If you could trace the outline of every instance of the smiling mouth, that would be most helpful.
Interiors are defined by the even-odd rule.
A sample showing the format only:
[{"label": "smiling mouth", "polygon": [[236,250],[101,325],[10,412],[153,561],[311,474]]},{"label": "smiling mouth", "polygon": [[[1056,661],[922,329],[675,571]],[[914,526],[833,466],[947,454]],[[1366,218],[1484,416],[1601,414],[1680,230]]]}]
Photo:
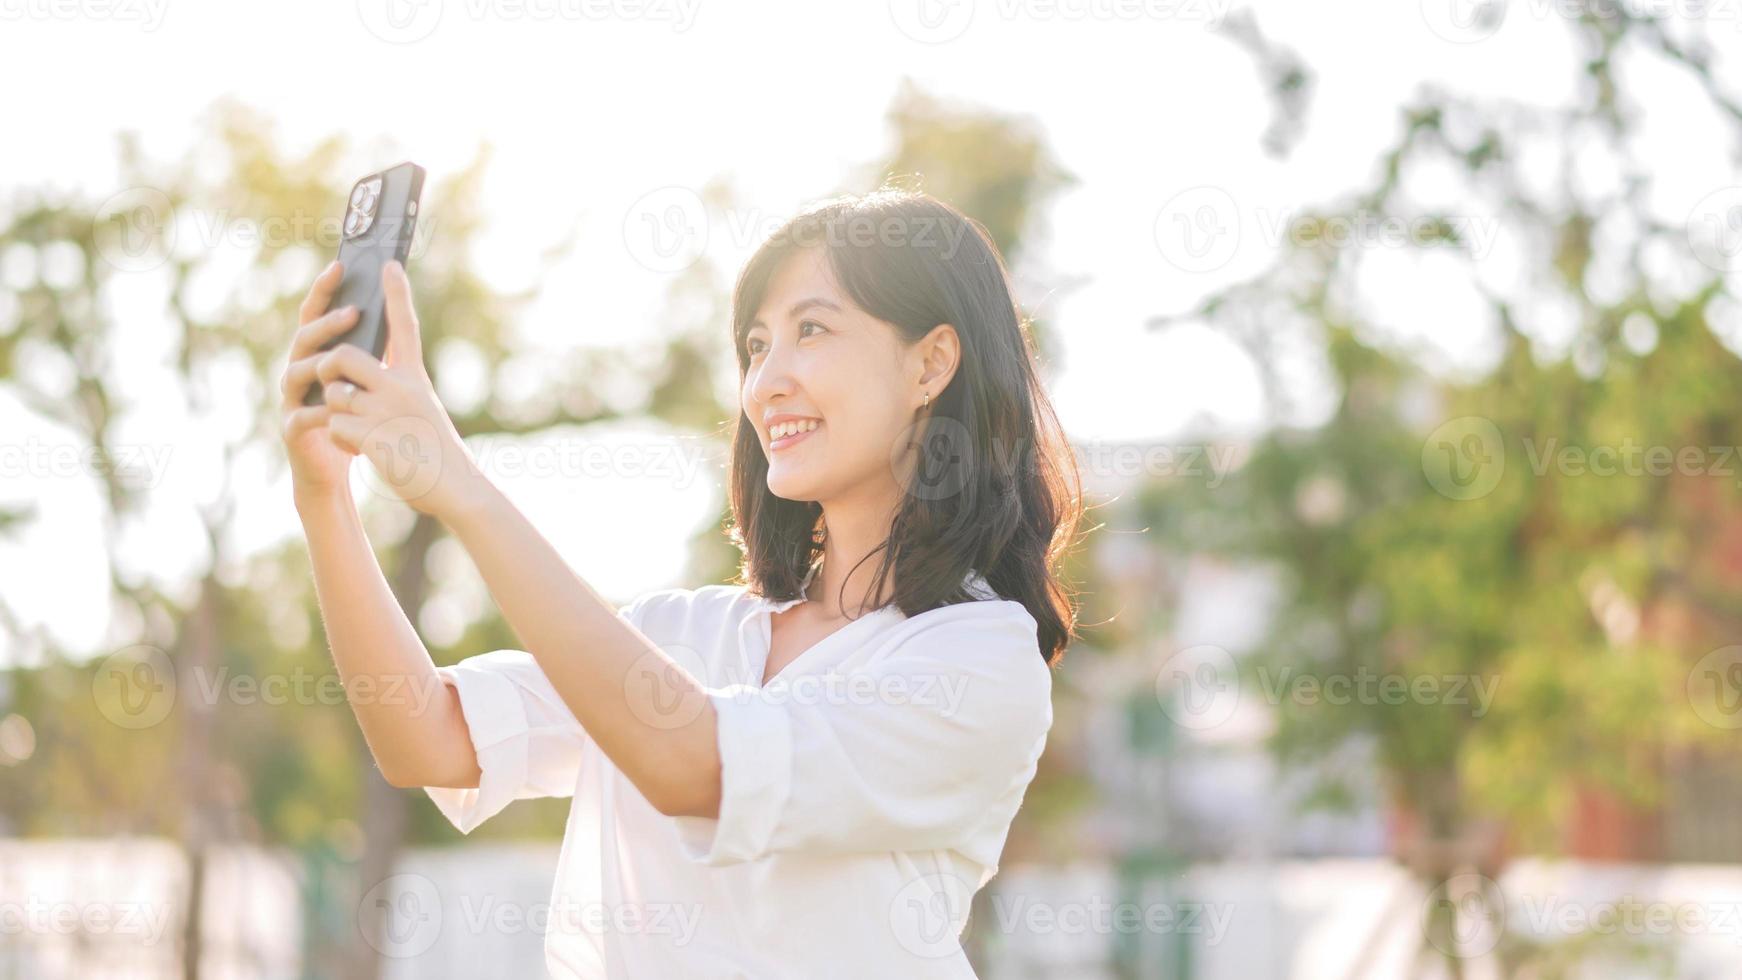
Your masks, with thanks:
[{"label": "smiling mouth", "polygon": [[820,429],[823,423],[818,419],[813,427],[772,439],[770,443],[770,451],[774,452],[783,450],[796,444],[811,436]]}]

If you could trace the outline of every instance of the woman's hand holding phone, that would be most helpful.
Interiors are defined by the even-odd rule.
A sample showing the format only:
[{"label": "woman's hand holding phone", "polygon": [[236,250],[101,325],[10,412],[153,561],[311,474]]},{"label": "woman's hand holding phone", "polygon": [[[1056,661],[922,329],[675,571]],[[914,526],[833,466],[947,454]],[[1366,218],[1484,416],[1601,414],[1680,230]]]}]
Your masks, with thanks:
[{"label": "woman's hand holding phone", "polygon": [[334,310],[327,309],[343,275],[343,267],[335,260],[315,279],[299,310],[299,327],[293,336],[288,365],[281,381],[282,407],[281,431],[287,450],[295,494],[298,500],[314,500],[349,491],[348,471],[352,455],[334,444],[326,427],[331,411],[326,405],[303,406],[304,397],[317,375],[317,364],[325,352],[319,348],[329,339],[346,331],[357,321],[357,311],[350,307]]},{"label": "woman's hand holding phone", "polygon": [[[364,349],[345,343],[325,352],[319,346],[355,324],[355,310],[327,310],[343,272],[336,261],[315,280],[304,303],[283,382],[284,410],[283,432],[298,500],[349,492],[348,471],[352,456],[367,455],[382,484],[415,509],[441,519],[463,508],[485,480],[437,397],[423,361],[421,338],[407,275],[399,262],[390,262],[381,271],[388,329],[385,365]],[[301,401],[317,378],[325,389],[327,405],[304,406]]]}]

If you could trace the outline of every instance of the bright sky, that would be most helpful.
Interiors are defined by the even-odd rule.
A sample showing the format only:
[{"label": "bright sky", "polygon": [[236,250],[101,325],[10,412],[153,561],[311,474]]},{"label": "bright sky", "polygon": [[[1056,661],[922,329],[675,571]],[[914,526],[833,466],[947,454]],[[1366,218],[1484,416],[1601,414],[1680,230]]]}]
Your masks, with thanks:
[{"label": "bright sky", "polygon": [[[527,286],[542,248],[578,230],[576,255],[542,283],[546,296],[522,325],[534,352],[648,339],[672,275],[624,233],[643,211],[727,175],[747,211],[709,224],[703,246],[719,268],[733,274],[765,228],[889,151],[883,115],[903,76],[935,96],[1031,116],[1079,183],[1044,217],[1051,234],[1034,268],[1084,284],[1055,292],[1030,269],[1022,288],[1066,340],[1054,398],[1078,444],[1180,439],[1195,417],[1247,432],[1259,419],[1255,376],[1230,344],[1198,328],[1157,336],[1143,322],[1264,267],[1278,244],[1271,229],[1293,212],[1367,181],[1377,151],[1395,137],[1398,105],[1424,82],[1535,105],[1566,102],[1575,75],[1567,33],[1543,4],[1518,5],[1493,35],[1475,42],[1432,4],[1371,0],[1336,7],[1270,1],[1254,5],[1265,33],[1300,52],[1316,76],[1307,135],[1285,161],[1264,156],[1258,143],[1272,112],[1250,56],[1206,28],[1226,2],[1090,0],[895,0],[862,4],[775,3],[715,6],[693,0],[367,0],[336,4],[243,4],[201,0],[0,0],[0,122],[8,135],[0,193],[32,186],[104,199],[116,191],[115,134],[133,129],[157,159],[179,158],[212,100],[226,94],[273,114],[285,144],[300,149],[335,131],[355,138],[358,174],[411,157],[440,180],[492,145],[485,209],[493,221],[478,260],[503,289]],[[671,465],[639,477],[503,478],[582,576],[619,599],[681,582],[684,542],[716,512],[721,472],[686,445]],[[102,653],[121,627],[106,624],[94,480],[41,465],[1,472],[0,501],[36,500],[44,518],[0,557],[0,588],[10,603],[73,648]],[[114,305],[136,332],[141,409],[134,440],[170,448],[151,525],[123,542],[127,566],[170,583],[207,564],[189,501],[211,495],[218,473],[210,443],[223,424],[190,420],[144,381],[172,348],[161,342],[162,293],[145,277],[118,287]],[[1378,251],[1362,300],[1375,318],[1458,366],[1481,367],[1492,336],[1467,287],[1435,260],[1396,249]],[[1735,182],[1715,123],[1680,76],[1656,69],[1636,72],[1630,95],[1649,106],[1642,156],[1662,177],[1657,203],[1666,220],[1681,223],[1704,194]],[[246,481],[238,489],[250,548],[299,533],[285,489]],[[65,439],[0,395],[0,428],[13,448],[65,445]],[[446,614],[419,625],[441,634],[481,607],[478,586],[455,561]],[[1504,290],[1521,247],[1496,223],[1485,276]],[[1208,216],[1239,228],[1203,257],[1176,233]],[[0,256],[0,277],[48,274],[49,257]],[[1425,172],[1416,177],[1423,201],[1457,201],[1458,187]],[[1613,177],[1598,160],[1581,169],[1582,190],[1599,193]],[[608,438],[636,450],[663,439],[628,429]],[[1712,32],[1733,53],[1738,24]],[[1305,391],[1315,391],[1310,357],[1302,361]]]}]

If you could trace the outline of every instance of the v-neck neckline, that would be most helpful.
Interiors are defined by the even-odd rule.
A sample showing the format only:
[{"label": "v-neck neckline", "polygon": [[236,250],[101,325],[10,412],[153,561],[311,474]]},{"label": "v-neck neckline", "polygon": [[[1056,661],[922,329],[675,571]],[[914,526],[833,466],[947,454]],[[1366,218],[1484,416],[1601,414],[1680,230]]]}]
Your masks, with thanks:
[{"label": "v-neck neckline", "polygon": [[[759,636],[759,657],[756,661],[752,678],[760,689],[788,677],[794,667],[813,657],[819,649],[837,643],[868,621],[877,621],[892,614],[900,614],[899,607],[892,602],[850,621],[814,642],[785,665],[772,677],[765,677],[772,650],[772,616],[809,600],[807,590],[823,563],[820,556],[812,564],[800,585],[799,595],[793,599],[776,600],[760,597],[753,621]],[[979,599],[998,599],[983,574],[971,571],[964,582],[969,592]]]},{"label": "v-neck neckline", "polygon": [[774,610],[764,610],[761,616],[762,626],[762,639],[759,672],[759,686],[765,688],[787,678],[795,668],[812,658],[821,649],[835,644],[867,623],[880,619],[895,607],[891,605],[870,611],[840,626],[818,639],[795,656],[771,677],[766,675],[769,659],[772,654],[772,617]]},{"label": "v-neck neckline", "polygon": [[869,621],[873,621],[899,609],[892,603],[865,613],[823,636],[801,651],[771,677],[767,676],[768,662],[772,654],[772,618],[775,613],[782,612],[809,600],[806,593],[822,564],[820,557],[810,568],[801,584],[799,597],[785,600],[760,599],[762,607],[757,613],[760,629],[760,658],[754,672],[759,688],[765,688],[787,677],[793,668],[813,656],[819,649],[833,644],[847,634]]}]

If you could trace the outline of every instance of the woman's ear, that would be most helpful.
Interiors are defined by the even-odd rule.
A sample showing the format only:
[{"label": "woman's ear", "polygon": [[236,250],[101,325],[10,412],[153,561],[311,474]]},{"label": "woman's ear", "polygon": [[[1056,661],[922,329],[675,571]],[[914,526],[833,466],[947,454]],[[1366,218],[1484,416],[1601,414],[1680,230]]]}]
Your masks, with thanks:
[{"label": "woman's ear", "polygon": [[954,327],[949,324],[939,324],[915,345],[920,368],[919,384],[936,399],[949,384],[959,365],[961,355],[960,338]]}]

